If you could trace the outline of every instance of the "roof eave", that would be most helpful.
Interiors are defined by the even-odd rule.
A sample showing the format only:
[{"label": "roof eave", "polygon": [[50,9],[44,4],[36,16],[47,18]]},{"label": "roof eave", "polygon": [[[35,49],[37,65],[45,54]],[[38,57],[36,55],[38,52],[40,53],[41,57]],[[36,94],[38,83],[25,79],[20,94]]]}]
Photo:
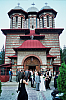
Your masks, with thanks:
[{"label": "roof eave", "polygon": [[17,32],[22,33],[30,33],[30,29],[24,29],[18,28],[20,29],[1,29],[1,30],[5,36],[6,35],[8,34],[6,33],[19,33]]}]

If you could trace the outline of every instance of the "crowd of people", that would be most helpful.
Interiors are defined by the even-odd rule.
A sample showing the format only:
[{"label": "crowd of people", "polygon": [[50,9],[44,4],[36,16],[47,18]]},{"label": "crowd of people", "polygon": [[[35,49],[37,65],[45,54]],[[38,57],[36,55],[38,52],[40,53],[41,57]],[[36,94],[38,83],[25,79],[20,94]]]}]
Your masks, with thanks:
[{"label": "crowd of people", "polygon": [[[23,68],[21,71],[18,69],[16,71],[16,82],[20,82],[20,79],[22,79],[22,76],[25,75],[24,79],[25,79],[26,82],[29,81],[31,82],[31,87],[33,87],[34,88],[35,86],[37,91],[44,89],[43,88],[43,86],[45,91],[47,91],[45,90],[49,88],[50,90],[49,84],[51,80],[52,75],[50,69],[47,69],[46,73],[45,71],[44,73],[43,68],[41,72],[39,70],[38,73],[35,69],[35,71],[33,70],[32,72],[32,69],[28,70],[28,68],[25,72]],[[41,88],[42,88],[42,89],[41,89]]]},{"label": "crowd of people", "polygon": [[38,73],[36,69],[35,71],[33,70],[32,72],[32,69],[28,70],[27,68],[25,72],[23,68],[21,71],[18,69],[16,71],[16,82],[19,82],[19,84],[17,92],[20,91],[18,95],[18,96],[17,100],[21,100],[22,97],[23,99],[24,100],[28,100],[28,95],[25,88],[25,84],[28,85],[29,80],[31,83],[31,87],[36,88],[36,91],[46,91],[46,89],[50,89],[49,84],[51,80],[52,75],[50,69],[46,69],[48,70],[46,72],[44,72],[42,68],[42,71],[38,71]]},{"label": "crowd of people", "polygon": [[[28,100],[28,95],[25,88],[25,84],[28,85],[29,80],[31,82],[31,86],[32,88],[36,88],[36,91],[46,91],[46,89],[51,89],[49,85],[51,81],[52,75],[50,69],[47,69],[45,72],[42,68],[42,71],[37,71],[35,68],[35,71],[31,69],[30,70],[26,69],[26,71],[23,69],[19,70],[18,68],[16,71],[16,82],[19,82],[19,84],[17,92],[20,91],[18,95],[18,96],[17,100],[21,100],[22,97],[23,99],[24,100]],[[54,86],[56,90],[57,86],[57,82],[56,79],[59,77],[57,76],[61,73],[57,73],[54,77]],[[12,78],[13,72],[12,74],[12,69],[10,69],[9,74],[9,81],[12,82]]]}]

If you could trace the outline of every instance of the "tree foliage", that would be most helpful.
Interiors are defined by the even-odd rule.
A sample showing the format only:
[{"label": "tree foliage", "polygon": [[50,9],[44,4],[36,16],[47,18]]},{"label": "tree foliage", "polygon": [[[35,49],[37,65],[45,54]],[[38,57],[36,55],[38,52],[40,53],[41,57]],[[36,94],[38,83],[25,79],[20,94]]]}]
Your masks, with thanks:
[{"label": "tree foliage", "polygon": [[60,97],[64,100],[66,100],[66,67],[65,63],[62,63],[60,69],[59,67],[60,75],[58,77],[57,82],[57,86],[58,90],[60,93],[64,93],[63,97]]},{"label": "tree foliage", "polygon": [[0,95],[1,97],[2,88],[1,90],[2,85],[1,84],[1,79],[0,81]]},{"label": "tree foliage", "polygon": [[60,47],[60,51],[61,59],[61,63],[65,62],[66,65],[66,47],[64,47],[63,51]]},{"label": "tree foliage", "polygon": [[0,65],[5,63],[4,62],[5,53],[4,44],[2,50],[1,48],[0,57]]}]

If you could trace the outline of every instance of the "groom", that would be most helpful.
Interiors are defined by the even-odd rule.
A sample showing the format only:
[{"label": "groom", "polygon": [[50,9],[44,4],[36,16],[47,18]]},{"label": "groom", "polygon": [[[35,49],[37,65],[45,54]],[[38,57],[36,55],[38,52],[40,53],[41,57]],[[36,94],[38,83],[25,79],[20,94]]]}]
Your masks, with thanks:
[{"label": "groom", "polygon": [[40,77],[37,72],[35,77],[36,87],[36,91],[40,91],[39,88],[41,80],[40,81]]}]

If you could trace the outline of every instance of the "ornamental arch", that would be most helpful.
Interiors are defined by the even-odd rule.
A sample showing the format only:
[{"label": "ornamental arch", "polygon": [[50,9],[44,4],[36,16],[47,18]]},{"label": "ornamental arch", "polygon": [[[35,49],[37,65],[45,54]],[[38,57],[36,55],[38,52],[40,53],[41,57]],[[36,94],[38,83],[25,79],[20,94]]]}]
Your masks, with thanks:
[{"label": "ornamental arch", "polygon": [[25,57],[22,62],[23,65],[25,70],[27,69],[31,70],[29,69],[35,70],[35,68],[38,72],[40,70],[40,66],[42,63],[41,59],[37,56],[35,55],[29,55]]}]

